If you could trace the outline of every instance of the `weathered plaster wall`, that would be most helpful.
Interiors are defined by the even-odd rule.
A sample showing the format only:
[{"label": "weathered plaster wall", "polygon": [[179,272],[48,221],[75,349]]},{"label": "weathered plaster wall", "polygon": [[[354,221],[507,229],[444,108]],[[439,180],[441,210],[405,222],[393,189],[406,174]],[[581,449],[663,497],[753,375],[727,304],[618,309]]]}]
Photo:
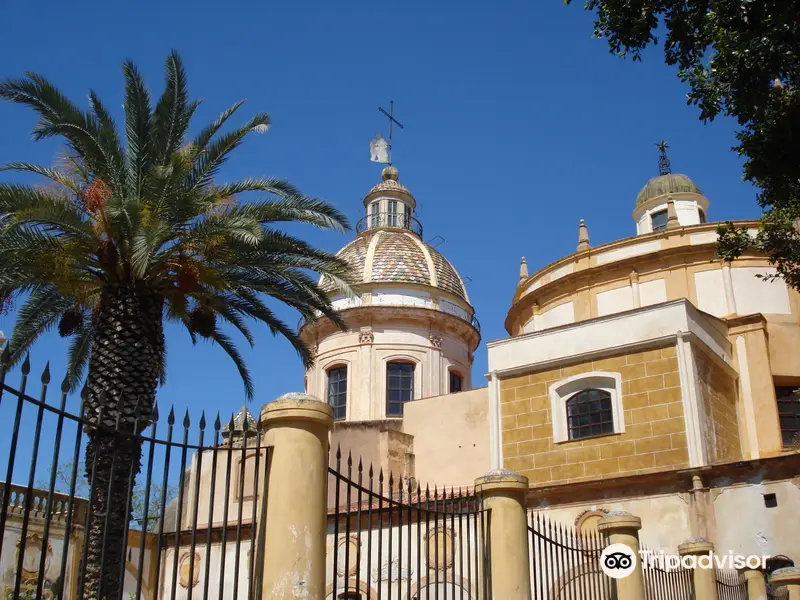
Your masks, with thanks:
[{"label": "weathered plaster wall", "polygon": [[406,404],[402,430],[414,437],[415,476],[421,484],[428,483],[451,486],[472,485],[475,479],[490,469],[489,448],[488,389],[484,387],[464,392],[422,399]]},{"label": "weathered plaster wall", "polygon": [[[607,475],[638,474],[688,467],[688,454],[679,374],[675,346],[663,348],[596,360],[501,380],[500,394],[504,462],[506,467],[520,472],[529,478],[532,486],[585,480]],[[609,435],[583,440],[554,443],[549,386],[565,378],[590,371],[620,372],[622,380],[622,398],[625,433]]]}]

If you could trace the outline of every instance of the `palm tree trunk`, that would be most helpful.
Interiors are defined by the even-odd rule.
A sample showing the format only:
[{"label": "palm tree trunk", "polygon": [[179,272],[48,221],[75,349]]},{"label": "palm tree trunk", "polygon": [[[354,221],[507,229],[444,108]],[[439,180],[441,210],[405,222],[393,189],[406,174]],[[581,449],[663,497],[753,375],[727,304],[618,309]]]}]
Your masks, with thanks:
[{"label": "palm tree trunk", "polygon": [[103,293],[93,321],[95,332],[88,372],[85,408],[87,419],[102,426],[89,429],[86,456],[86,475],[91,485],[91,518],[87,524],[88,550],[85,559],[85,584],[84,597],[100,600],[121,600],[123,567],[126,553],[124,545],[125,532],[131,516],[126,510],[131,494],[131,473],[135,476],[140,471],[141,443],[136,437],[148,424],[153,410],[160,360],[164,347],[162,315],[162,304],[158,297],[144,287],[117,286],[107,288]]}]

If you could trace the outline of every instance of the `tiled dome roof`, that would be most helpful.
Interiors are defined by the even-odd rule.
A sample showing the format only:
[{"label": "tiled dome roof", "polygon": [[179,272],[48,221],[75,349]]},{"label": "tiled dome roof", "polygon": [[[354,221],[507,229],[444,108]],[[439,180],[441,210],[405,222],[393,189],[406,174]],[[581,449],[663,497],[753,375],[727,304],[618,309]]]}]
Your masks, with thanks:
[{"label": "tiled dome roof", "polygon": [[637,196],[636,203],[637,207],[658,196],[673,193],[691,193],[702,194],[697,185],[687,176],[682,174],[673,174],[671,173],[652,178],[648,182],[641,190]]},{"label": "tiled dome roof", "polygon": [[[468,301],[467,293],[460,277],[448,260],[436,250],[411,233],[401,231],[378,230],[367,232],[357,238],[339,251],[336,255],[348,261],[360,276],[361,283],[388,282],[386,283],[409,283],[433,286],[448,292]],[[366,272],[367,256],[371,248],[375,248],[370,273]],[[436,279],[433,279],[426,254],[430,257]]]}]

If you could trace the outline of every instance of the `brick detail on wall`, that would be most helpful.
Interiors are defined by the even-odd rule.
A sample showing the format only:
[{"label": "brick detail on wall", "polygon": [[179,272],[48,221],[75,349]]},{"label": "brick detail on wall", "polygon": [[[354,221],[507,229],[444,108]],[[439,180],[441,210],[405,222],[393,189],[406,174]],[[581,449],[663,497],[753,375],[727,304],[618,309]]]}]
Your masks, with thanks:
[{"label": "brick detail on wall", "polygon": [[[682,399],[675,346],[620,355],[502,380],[500,384],[501,422],[505,467],[519,472],[528,477],[532,486],[559,484],[619,475],[630,475],[685,468],[689,465]],[[548,391],[550,385],[571,376],[592,371],[620,372],[622,380],[622,398],[625,433],[554,444],[553,439],[551,407]]]},{"label": "brick detail on wall", "polygon": [[696,350],[695,357],[702,407],[705,419],[704,437],[711,463],[737,461],[742,459],[736,404],[737,392],[735,380],[701,351]]}]

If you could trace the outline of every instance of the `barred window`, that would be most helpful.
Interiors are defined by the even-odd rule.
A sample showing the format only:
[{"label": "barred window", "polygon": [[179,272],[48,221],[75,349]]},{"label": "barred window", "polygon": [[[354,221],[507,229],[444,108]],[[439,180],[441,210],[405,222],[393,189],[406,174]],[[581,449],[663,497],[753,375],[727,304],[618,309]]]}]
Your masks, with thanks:
[{"label": "barred window", "polygon": [[387,408],[386,412],[387,416],[403,416],[403,404],[413,399],[414,395],[414,376],[415,364],[408,362],[389,362],[387,365]]},{"label": "barred window", "polygon": [[461,392],[463,388],[463,378],[458,372],[450,370],[449,375],[449,389],[450,393]]},{"label": "barred window", "polygon": [[333,407],[334,419],[338,420],[342,420],[346,418],[347,384],[347,366],[340,366],[332,368],[327,371],[328,379],[328,394],[327,401]]},{"label": "barred window", "polygon": [[782,438],[784,447],[794,444],[800,444],[800,400],[796,391],[798,387],[792,386],[780,386],[776,388],[776,393]]},{"label": "barred window", "polygon": [[388,200],[388,218],[387,225],[390,227],[398,227],[398,202],[395,200]]},{"label": "barred window", "polygon": [[586,389],[575,394],[566,401],[567,411],[567,421],[569,436],[571,440],[614,433],[614,425],[611,395],[608,391],[597,389]]}]

